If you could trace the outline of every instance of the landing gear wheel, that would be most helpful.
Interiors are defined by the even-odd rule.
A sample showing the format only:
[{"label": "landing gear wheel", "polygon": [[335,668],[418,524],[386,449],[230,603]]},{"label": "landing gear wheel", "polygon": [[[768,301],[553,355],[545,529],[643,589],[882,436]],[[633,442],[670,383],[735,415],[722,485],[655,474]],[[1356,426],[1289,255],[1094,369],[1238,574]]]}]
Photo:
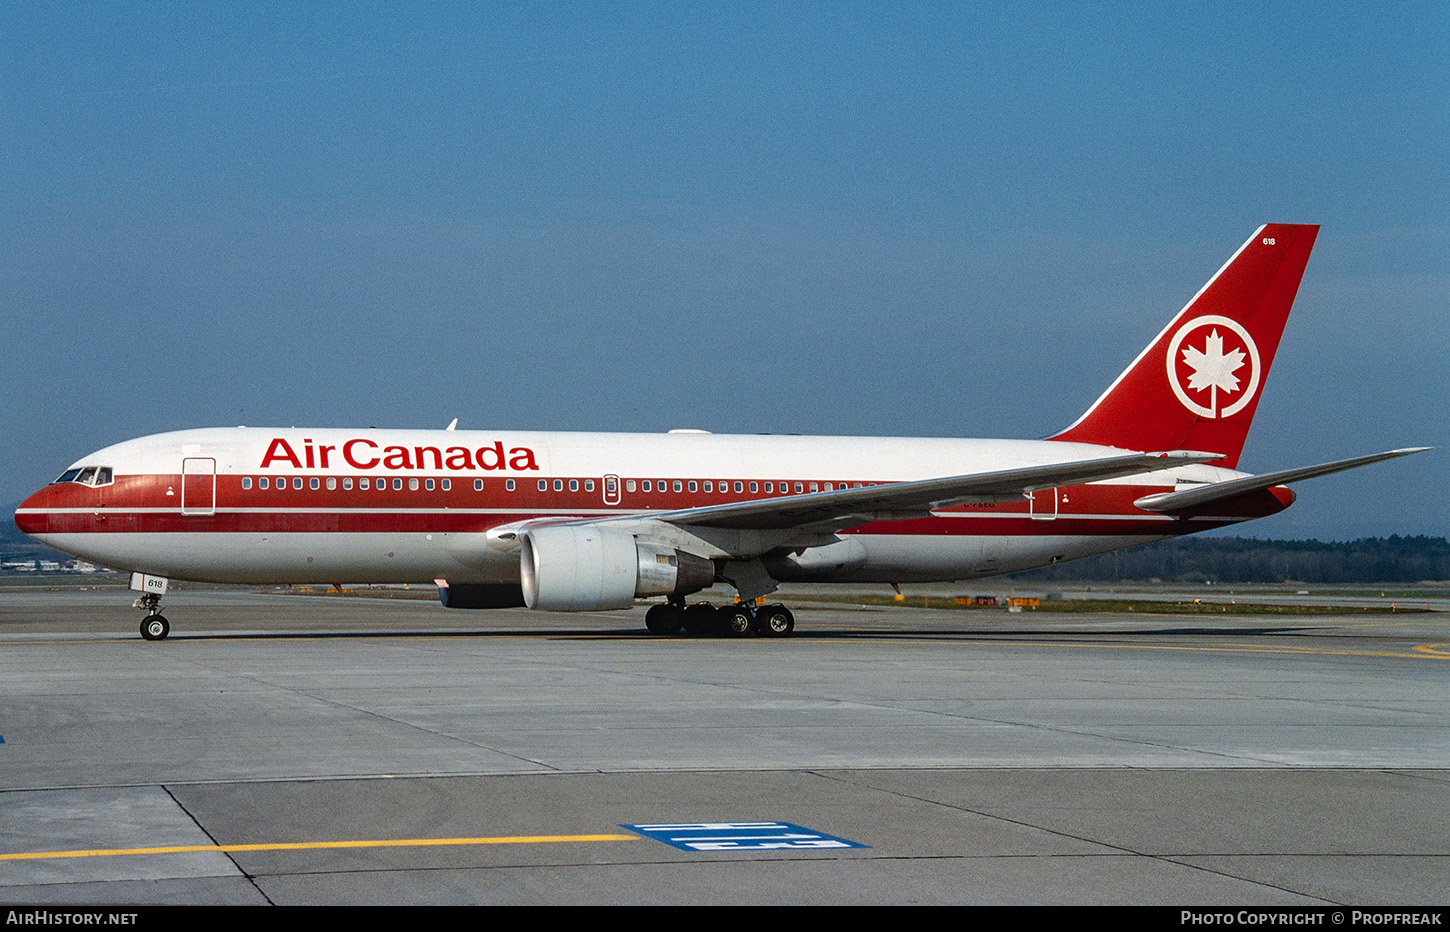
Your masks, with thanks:
[{"label": "landing gear wheel", "polygon": [[770,637],[787,637],[793,632],[794,624],[793,614],[783,605],[775,604],[757,610],[758,627],[761,634]]},{"label": "landing gear wheel", "polygon": [[169,623],[165,617],[158,614],[151,615],[144,619],[140,626],[141,637],[149,641],[157,641],[165,639],[169,633]]},{"label": "landing gear wheel", "polygon": [[713,633],[716,627],[717,611],[713,606],[702,603],[695,605],[689,606],[683,610],[682,624],[686,633],[693,636],[707,636]]},{"label": "landing gear wheel", "polygon": [[729,637],[745,637],[754,634],[755,620],[749,608],[743,605],[738,605],[724,607],[719,610],[720,624],[724,634]]},{"label": "landing gear wheel", "polygon": [[683,611],[674,605],[662,604],[653,606],[647,611],[645,618],[646,627],[652,634],[664,636],[674,635],[679,632],[682,624]]}]

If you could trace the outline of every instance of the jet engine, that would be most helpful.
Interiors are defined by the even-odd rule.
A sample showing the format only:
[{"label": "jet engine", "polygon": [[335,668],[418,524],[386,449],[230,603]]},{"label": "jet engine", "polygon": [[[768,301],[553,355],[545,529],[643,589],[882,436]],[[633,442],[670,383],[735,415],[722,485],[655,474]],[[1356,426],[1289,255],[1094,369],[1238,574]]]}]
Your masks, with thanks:
[{"label": "jet engine", "polygon": [[523,598],[529,608],[550,611],[584,611],[628,608],[636,597],[682,596],[711,586],[716,572],[712,560],[669,547],[639,540],[626,531],[588,524],[547,526],[524,531],[520,552]]}]

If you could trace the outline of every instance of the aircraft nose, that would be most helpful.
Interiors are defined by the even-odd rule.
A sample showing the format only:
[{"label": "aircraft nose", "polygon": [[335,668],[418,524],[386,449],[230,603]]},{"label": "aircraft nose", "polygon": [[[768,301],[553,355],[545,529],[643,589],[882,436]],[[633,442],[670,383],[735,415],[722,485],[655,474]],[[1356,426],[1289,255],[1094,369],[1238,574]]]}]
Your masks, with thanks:
[{"label": "aircraft nose", "polygon": [[47,497],[47,488],[43,488],[31,494],[19,504],[13,518],[17,527],[21,532],[31,536],[44,531],[44,515],[38,513],[40,509],[45,508]]}]

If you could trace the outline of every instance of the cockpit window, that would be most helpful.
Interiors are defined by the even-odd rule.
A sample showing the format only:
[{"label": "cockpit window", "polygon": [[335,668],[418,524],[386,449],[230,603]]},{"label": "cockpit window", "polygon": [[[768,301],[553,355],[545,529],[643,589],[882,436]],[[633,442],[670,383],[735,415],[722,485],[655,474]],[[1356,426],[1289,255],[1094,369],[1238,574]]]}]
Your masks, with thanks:
[{"label": "cockpit window", "polygon": [[68,483],[73,482],[94,487],[108,485],[113,482],[113,468],[89,466],[70,469],[64,472],[55,482],[60,483]]}]

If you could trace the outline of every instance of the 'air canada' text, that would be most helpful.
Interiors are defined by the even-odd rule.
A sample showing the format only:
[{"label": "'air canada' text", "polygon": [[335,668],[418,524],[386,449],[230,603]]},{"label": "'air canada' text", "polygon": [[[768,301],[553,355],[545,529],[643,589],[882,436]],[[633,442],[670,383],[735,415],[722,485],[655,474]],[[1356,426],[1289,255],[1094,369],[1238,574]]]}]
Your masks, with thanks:
[{"label": "'air canada' text", "polygon": [[[359,470],[373,469],[454,471],[539,470],[534,453],[529,447],[514,447],[506,450],[501,441],[471,449],[460,445],[443,448],[432,446],[380,446],[371,440],[356,437],[341,444],[341,457],[349,467]],[[286,464],[295,469],[331,469],[333,455],[340,449],[334,444],[314,444],[311,439],[304,439],[301,457],[285,438],[273,438],[259,466],[265,470],[275,464]]]}]

